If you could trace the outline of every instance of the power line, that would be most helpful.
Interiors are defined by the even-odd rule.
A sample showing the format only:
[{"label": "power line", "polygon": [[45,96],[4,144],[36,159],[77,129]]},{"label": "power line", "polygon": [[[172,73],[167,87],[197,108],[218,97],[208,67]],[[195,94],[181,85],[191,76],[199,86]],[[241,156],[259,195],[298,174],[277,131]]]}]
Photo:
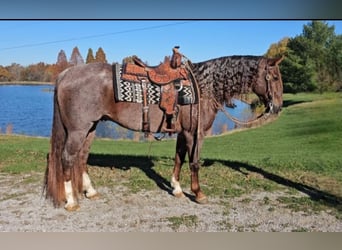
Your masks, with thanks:
[{"label": "power line", "polygon": [[186,21],[182,22],[179,22],[175,23],[158,25],[146,27],[131,29],[120,31],[108,33],[93,35],[85,36],[74,38],[63,39],[61,40],[49,41],[37,43],[26,44],[15,46],[4,48],[0,48],[0,51],[3,51],[17,49],[33,47],[37,47],[47,45],[60,43],[74,41],[84,40],[102,37],[117,35],[122,34],[135,32],[139,31],[156,29],[161,28],[172,26],[181,25],[186,24],[192,22],[190,21]]}]

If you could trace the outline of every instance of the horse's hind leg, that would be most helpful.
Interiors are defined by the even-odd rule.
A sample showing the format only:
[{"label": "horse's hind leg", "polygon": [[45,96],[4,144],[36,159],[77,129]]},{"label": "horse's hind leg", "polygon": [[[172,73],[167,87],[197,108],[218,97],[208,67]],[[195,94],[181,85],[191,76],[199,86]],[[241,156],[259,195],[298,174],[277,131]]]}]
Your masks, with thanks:
[{"label": "horse's hind leg", "polygon": [[95,136],[95,127],[94,130],[89,133],[83,145],[83,147],[80,153],[81,163],[83,174],[82,172],[83,186],[83,190],[85,194],[86,197],[90,199],[95,199],[99,197],[99,195],[97,191],[93,188],[90,178],[88,174],[87,163],[88,158],[91,144]]},{"label": "horse's hind leg", "polygon": [[177,140],[176,148],[175,163],[173,173],[171,181],[171,185],[173,188],[173,195],[176,197],[181,198],[179,197],[184,197],[184,194],[181,187],[179,182],[180,178],[180,174],[181,168],[185,160],[185,157],[187,152],[186,141],[183,133],[179,134],[178,133]]},{"label": "horse's hind leg", "polygon": [[83,183],[82,176],[83,171],[82,162],[80,158],[82,148],[86,138],[88,131],[82,130],[76,131],[69,131],[62,155],[64,182],[65,191],[66,199],[65,209],[69,211],[75,211],[79,209],[78,200],[78,194],[82,191],[83,187]]}]

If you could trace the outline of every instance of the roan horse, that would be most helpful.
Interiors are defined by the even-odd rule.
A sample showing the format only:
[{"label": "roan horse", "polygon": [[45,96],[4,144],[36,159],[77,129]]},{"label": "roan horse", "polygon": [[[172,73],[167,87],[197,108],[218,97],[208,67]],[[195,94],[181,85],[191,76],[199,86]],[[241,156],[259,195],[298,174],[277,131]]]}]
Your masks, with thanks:
[{"label": "roan horse", "polygon": [[[51,199],[55,208],[64,205],[65,210],[72,211],[79,209],[78,198],[80,194],[84,194],[87,198],[94,198],[99,195],[93,187],[87,171],[87,161],[91,144],[95,136],[95,129],[99,120],[111,120],[126,128],[137,131],[142,131],[142,103],[119,102],[114,99],[113,76],[113,70],[112,65],[101,63],[94,63],[69,68],[60,74],[56,82],[54,96],[54,109],[50,152],[48,156],[44,187],[46,198]],[[197,81],[199,87],[200,99],[199,103],[188,105],[178,105],[178,122],[181,129],[177,134],[175,161],[171,182],[174,196],[179,197],[184,196],[179,181],[180,171],[188,152],[189,164],[191,171],[191,188],[197,203],[207,203],[207,198],[200,188],[198,175],[199,171],[199,156],[205,133],[212,125],[218,111],[224,104],[232,106],[232,97],[252,90],[264,104],[268,112],[277,114],[281,110],[283,86],[278,65],[282,59],[271,59],[255,56],[233,56],[213,59],[203,62],[192,64],[192,74]],[[160,132],[160,126],[164,118],[164,113],[160,108],[158,104],[149,104],[150,132],[155,133]]]}]

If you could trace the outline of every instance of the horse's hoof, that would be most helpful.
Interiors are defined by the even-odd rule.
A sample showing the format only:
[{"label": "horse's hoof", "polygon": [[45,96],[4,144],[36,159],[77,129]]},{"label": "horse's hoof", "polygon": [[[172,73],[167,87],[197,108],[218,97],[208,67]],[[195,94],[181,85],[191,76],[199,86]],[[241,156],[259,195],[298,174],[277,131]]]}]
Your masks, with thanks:
[{"label": "horse's hoof", "polygon": [[208,202],[208,198],[206,196],[202,196],[200,197],[196,197],[195,201],[199,204],[207,204]]},{"label": "horse's hoof", "polygon": [[185,198],[185,194],[183,192],[179,192],[177,193],[173,193],[173,195],[177,198]]},{"label": "horse's hoof", "polygon": [[87,195],[86,193],[86,198],[90,199],[91,200],[98,200],[99,199],[101,195],[97,192],[98,193],[96,193],[92,195]]},{"label": "horse's hoof", "polygon": [[80,206],[77,204],[73,204],[75,205],[67,205],[64,207],[66,211],[67,210],[68,212],[79,211],[80,210]]}]

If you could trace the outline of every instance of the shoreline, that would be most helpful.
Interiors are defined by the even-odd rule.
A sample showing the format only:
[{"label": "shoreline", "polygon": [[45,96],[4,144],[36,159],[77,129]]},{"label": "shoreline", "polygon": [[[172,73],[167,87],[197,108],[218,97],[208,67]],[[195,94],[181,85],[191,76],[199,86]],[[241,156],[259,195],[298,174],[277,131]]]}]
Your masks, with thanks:
[{"label": "shoreline", "polygon": [[3,81],[5,82],[0,82],[0,85],[54,85],[54,83],[50,82],[46,82],[30,81],[16,81],[12,82],[8,81]]}]

